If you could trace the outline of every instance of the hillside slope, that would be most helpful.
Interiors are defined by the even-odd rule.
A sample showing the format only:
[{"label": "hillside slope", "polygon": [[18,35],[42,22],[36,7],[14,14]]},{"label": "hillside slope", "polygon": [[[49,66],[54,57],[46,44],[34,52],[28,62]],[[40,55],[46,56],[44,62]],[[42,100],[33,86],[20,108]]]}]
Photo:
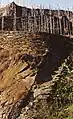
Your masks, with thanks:
[{"label": "hillside slope", "polygon": [[[60,95],[60,91],[62,87],[61,81],[63,82],[66,87],[66,88],[70,89],[69,85],[67,85],[67,82],[70,84],[72,85],[72,84],[73,56],[72,52],[73,48],[73,39],[71,39],[64,37],[56,35],[50,35],[46,33],[30,34],[24,35],[24,33],[18,32],[20,33],[9,32],[11,33],[6,32],[8,33],[0,34],[0,118],[3,119],[17,119],[15,118],[24,119],[42,119],[46,118],[47,119],[52,117],[54,111],[58,112],[61,108],[57,107],[57,111],[56,108],[53,111],[54,104],[55,106],[56,107],[58,105],[56,100],[58,100],[57,98],[53,99],[55,97],[57,97],[57,89],[59,90],[58,94]],[[70,99],[68,100],[68,105],[72,105],[72,97],[70,103]],[[65,99],[61,99],[65,101],[61,102],[62,106],[62,110],[63,108],[63,103],[67,103]],[[58,71],[58,78],[55,72],[55,71]],[[65,83],[64,80],[68,75],[68,77]],[[69,83],[68,81],[69,77],[71,79]],[[72,90],[70,90],[69,93],[72,94]],[[68,59],[69,57],[69,61],[65,61]],[[52,109],[48,109],[49,106]],[[56,117],[56,115],[54,112],[55,116],[53,117]],[[64,77],[63,79],[62,77],[63,77],[64,74]],[[60,104],[60,99],[59,102]],[[50,111],[53,110],[52,112]]]}]

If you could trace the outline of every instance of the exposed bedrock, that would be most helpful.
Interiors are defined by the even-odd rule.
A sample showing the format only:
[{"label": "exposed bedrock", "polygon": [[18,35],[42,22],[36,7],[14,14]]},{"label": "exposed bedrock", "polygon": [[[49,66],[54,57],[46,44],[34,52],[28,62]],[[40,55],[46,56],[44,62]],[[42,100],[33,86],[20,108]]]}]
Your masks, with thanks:
[{"label": "exposed bedrock", "polygon": [[[73,39],[69,39],[69,38],[57,35],[50,35],[46,33],[29,34],[25,36],[25,35],[19,32],[19,33],[16,34],[10,33],[5,34],[0,37],[0,111],[0,118],[3,119],[16,119],[21,113],[22,109],[26,107],[26,108],[27,111],[27,106],[29,102],[31,102],[32,99],[34,102],[35,94],[36,96],[39,94],[40,90],[42,90],[42,93],[42,94],[47,93],[48,97],[49,96],[49,85],[51,85],[52,79],[52,75],[54,71],[58,69],[67,57],[69,56],[73,49],[72,44],[73,46]],[[48,91],[48,92],[43,92],[46,91],[47,90],[39,89],[36,94],[33,92],[36,92],[36,88],[39,86],[45,87],[47,86],[48,88]]]}]

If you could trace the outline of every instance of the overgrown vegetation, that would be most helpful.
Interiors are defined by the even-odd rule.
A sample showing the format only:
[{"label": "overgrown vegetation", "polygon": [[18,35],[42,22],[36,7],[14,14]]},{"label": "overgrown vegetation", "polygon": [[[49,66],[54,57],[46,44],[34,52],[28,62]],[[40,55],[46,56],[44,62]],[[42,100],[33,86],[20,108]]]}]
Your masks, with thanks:
[{"label": "overgrown vegetation", "polygon": [[69,56],[62,65],[63,69],[62,67],[62,70],[59,75],[57,75],[55,79],[57,79],[53,82],[55,83],[53,87],[52,88],[51,102],[50,107],[52,104],[52,108],[50,109],[50,113],[52,117],[52,118],[56,117],[56,119],[73,118],[72,115],[73,117],[73,113],[70,112],[73,110],[73,107],[71,108],[72,110],[67,110],[67,108],[69,108],[73,103],[73,63],[72,58],[73,57]]},{"label": "overgrown vegetation", "polygon": [[[36,106],[36,119],[38,118],[39,119],[45,119],[43,118],[48,119],[73,119],[73,62],[71,56],[69,56],[58,70],[58,74],[57,72],[55,73],[54,74],[53,79],[55,76],[55,79],[53,81],[54,85],[50,88],[52,88],[52,90],[49,97],[45,100],[38,100],[38,102]],[[62,68],[62,69],[60,72],[59,69],[60,69]]]}]

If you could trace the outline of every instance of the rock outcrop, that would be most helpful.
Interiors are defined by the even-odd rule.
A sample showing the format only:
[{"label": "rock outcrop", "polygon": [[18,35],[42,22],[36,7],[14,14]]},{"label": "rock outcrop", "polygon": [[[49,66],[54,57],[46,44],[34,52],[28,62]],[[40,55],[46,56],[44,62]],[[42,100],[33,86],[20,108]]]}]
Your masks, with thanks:
[{"label": "rock outcrop", "polygon": [[[38,119],[36,118],[40,119],[39,115],[38,117],[36,116],[40,114],[41,113],[43,115],[43,119],[46,118],[44,114],[47,114],[47,117],[49,112],[40,113],[38,112],[41,111],[41,108],[38,110],[36,108],[37,100],[39,101],[41,100],[44,107],[44,104],[45,106],[43,110],[46,108],[47,111],[50,111],[48,109],[46,100],[48,99],[49,101],[47,102],[51,103],[50,101],[52,97],[51,97],[54,92],[52,92],[53,88],[55,85],[55,79],[53,79],[57,76],[52,76],[55,70],[56,71],[60,66],[60,69],[58,75],[62,74],[62,69],[63,71],[64,66],[61,66],[70,54],[71,57],[71,60],[69,64],[68,64],[70,69],[71,66],[70,65],[73,59],[72,57],[73,43],[72,39],[69,39],[69,38],[56,35],[50,35],[46,33],[28,34],[24,35],[24,33],[22,32],[7,32],[3,34],[0,34],[0,119],[17,119],[15,118],[24,119]],[[38,103],[41,104],[41,102]]]}]

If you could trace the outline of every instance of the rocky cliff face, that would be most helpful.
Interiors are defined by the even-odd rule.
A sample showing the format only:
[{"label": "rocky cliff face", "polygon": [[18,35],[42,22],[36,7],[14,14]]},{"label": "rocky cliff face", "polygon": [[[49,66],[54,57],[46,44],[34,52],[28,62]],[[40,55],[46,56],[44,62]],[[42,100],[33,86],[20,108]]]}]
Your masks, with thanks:
[{"label": "rocky cliff face", "polygon": [[32,9],[24,7],[19,6],[17,5],[13,2],[7,5],[7,6],[0,9],[0,22],[1,20],[0,26],[0,30],[24,30],[26,32],[45,32],[52,33],[50,32],[57,34],[65,34],[63,33],[68,34],[70,31],[72,35],[73,17],[73,13],[70,11],[58,10],[60,11],[56,10],[45,9],[41,8],[37,9]]},{"label": "rocky cliff face", "polygon": [[[73,58],[72,54],[70,55],[73,49],[73,39],[71,39],[64,37],[56,35],[50,35],[46,33],[29,34],[26,35],[22,32],[17,33],[13,32],[7,32],[3,34],[0,34],[0,118],[3,119],[17,119],[15,118],[22,119],[40,119],[40,118],[44,119],[44,118],[48,119],[49,113],[51,116],[51,113],[47,106],[52,106],[52,101],[53,97],[56,97],[56,90],[60,87],[56,87],[60,83],[61,85],[61,82],[57,84],[57,80],[56,79],[57,75],[55,75],[54,71],[58,71],[58,75],[59,75],[58,81],[62,81],[60,79],[61,74],[65,71],[65,66],[67,67],[66,70],[69,70],[69,74],[71,73],[73,69],[69,69],[73,67]],[[69,62],[64,60],[68,58]],[[73,79],[70,77],[69,75],[70,79]],[[55,98],[54,101],[56,101]],[[53,105],[55,104],[54,102]]]},{"label": "rocky cliff face", "polygon": [[[26,12],[27,10],[30,15],[31,9],[29,8],[23,7],[18,5],[14,2],[12,2],[10,3],[4,7],[0,9],[0,16],[12,16],[13,15],[14,7],[16,8],[17,12],[17,16],[23,16],[21,15],[25,16],[26,14]],[[70,11],[68,11],[60,10],[60,16],[67,15],[69,17],[71,18],[69,19],[73,18],[73,13]],[[45,11],[46,15],[50,14],[49,10],[50,12],[50,9],[45,9],[41,8],[42,6],[38,9],[35,9],[38,16],[38,11],[40,14],[40,9],[43,13],[43,9]],[[58,10],[51,10],[52,14],[53,15],[58,16]],[[22,11],[24,11],[23,13],[22,15]]]}]

